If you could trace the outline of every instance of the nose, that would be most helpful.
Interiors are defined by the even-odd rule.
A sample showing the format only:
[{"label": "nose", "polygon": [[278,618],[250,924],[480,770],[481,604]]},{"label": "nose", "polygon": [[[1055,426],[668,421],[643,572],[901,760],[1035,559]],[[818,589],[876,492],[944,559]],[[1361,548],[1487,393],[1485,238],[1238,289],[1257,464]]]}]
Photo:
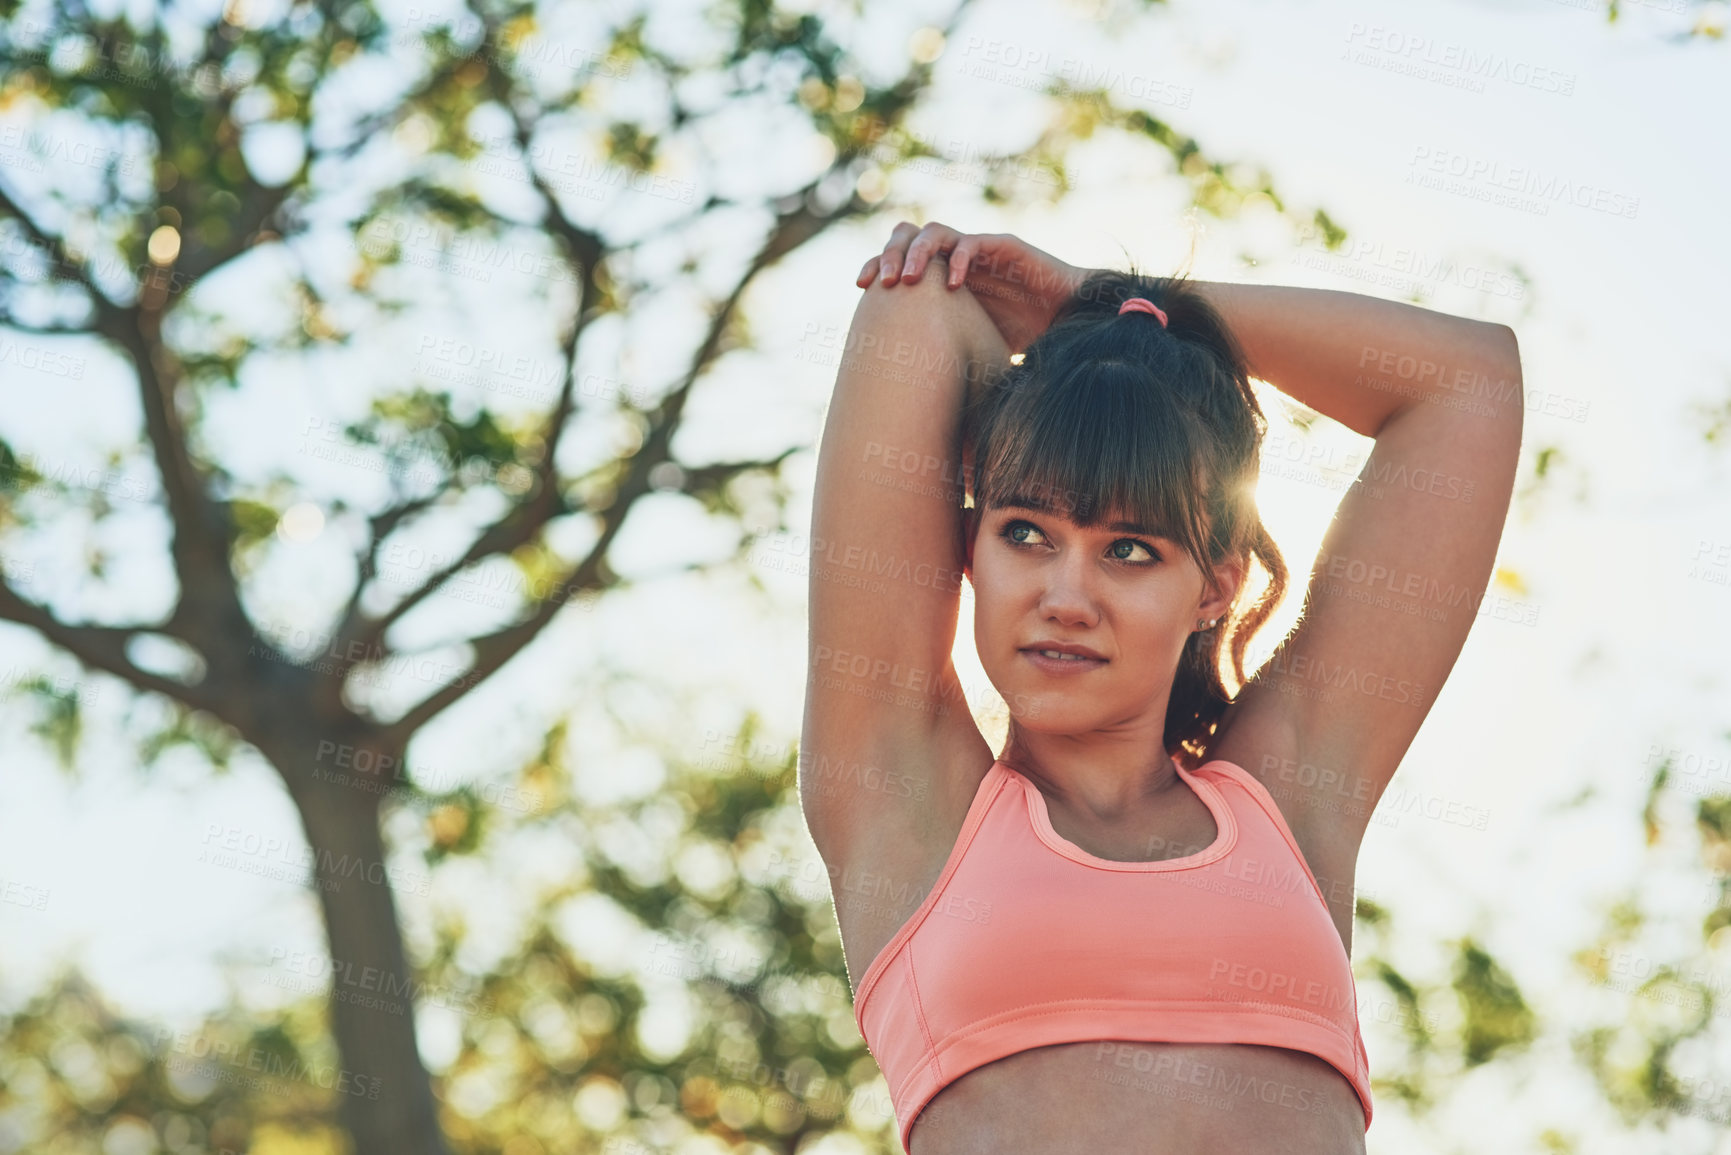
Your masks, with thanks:
[{"label": "nose", "polygon": [[1091,626],[1099,621],[1098,605],[1091,585],[1096,575],[1089,558],[1079,550],[1071,549],[1062,553],[1055,563],[1046,571],[1048,582],[1038,606],[1042,619],[1072,626]]}]

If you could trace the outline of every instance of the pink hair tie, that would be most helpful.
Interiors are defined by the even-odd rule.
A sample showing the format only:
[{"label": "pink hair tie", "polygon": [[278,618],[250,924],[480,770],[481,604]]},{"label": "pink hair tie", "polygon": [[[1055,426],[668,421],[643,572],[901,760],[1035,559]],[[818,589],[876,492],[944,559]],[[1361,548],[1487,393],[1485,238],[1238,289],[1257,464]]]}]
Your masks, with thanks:
[{"label": "pink hair tie", "polygon": [[1140,311],[1149,313],[1157,317],[1163,327],[1167,326],[1167,317],[1166,313],[1147,299],[1139,297],[1133,297],[1126,300],[1120,307],[1119,315],[1132,311]]}]

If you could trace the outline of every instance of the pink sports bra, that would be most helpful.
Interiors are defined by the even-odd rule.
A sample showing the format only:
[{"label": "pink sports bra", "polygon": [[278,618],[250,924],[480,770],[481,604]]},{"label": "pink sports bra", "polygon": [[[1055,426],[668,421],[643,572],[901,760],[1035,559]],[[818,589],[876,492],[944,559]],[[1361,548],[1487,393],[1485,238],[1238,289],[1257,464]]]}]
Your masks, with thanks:
[{"label": "pink sports bra", "polygon": [[1236,764],[1217,759],[1179,776],[1207,804],[1219,832],[1213,844],[1195,854],[1154,862],[1118,862],[1095,857],[1054,833],[1040,789],[1000,760],[985,774],[942,872],[921,905],[867,968],[856,995],[856,1023],[888,1081],[904,1151],[919,1112],[943,1087],[978,1067],[1025,1050],[1054,1044],[1106,1040],[1261,1044],[1314,1053],[1350,1080],[1370,1126],[1373,1101],[1350,960],[1315,880],[1273,798],[1256,778]]}]

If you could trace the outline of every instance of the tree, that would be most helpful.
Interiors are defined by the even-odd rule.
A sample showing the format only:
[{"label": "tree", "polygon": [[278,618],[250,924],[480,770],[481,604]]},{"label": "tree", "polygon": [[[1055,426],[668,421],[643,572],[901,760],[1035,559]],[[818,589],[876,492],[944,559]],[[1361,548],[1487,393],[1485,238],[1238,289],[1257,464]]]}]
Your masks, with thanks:
[{"label": "tree", "polygon": [[[39,179],[0,178],[6,250],[0,321],[28,341],[78,335],[119,355],[136,382],[144,445],[156,475],[177,592],[156,619],[82,621],[9,584],[0,590],[0,617],[33,630],[89,667],[176,704],[176,718],[145,753],[192,742],[217,760],[246,742],[273,765],[302,819],[333,958],[389,976],[410,976],[380,821],[381,782],[401,775],[413,735],[528,647],[564,609],[619,585],[607,549],[645,495],[679,493],[715,517],[741,517],[755,476],[772,482],[794,445],[769,457],[689,463],[672,450],[689,397],[722,356],[749,343],[740,308],[753,279],[829,228],[876,212],[886,170],[940,151],[906,131],[949,29],[920,32],[907,74],[872,85],[816,18],[747,5],[716,11],[711,44],[689,58],[659,46],[642,14],[593,41],[568,36],[529,6],[487,7],[445,24],[418,13],[394,28],[368,3],[300,3],[258,26],[238,1],[215,24],[191,29],[177,10],[140,25],[69,6],[44,22],[12,14],[5,102],[31,109],[30,150],[44,162]],[[375,453],[392,480],[386,500],[299,500],[307,484],[291,470],[252,471],[204,433],[209,405],[261,365],[291,363],[305,380],[320,359],[362,347],[358,337],[469,277],[526,269],[518,284],[549,320],[554,397],[535,421],[509,418],[490,397],[474,408],[424,373],[384,375],[360,421],[310,420],[314,452]],[[655,397],[582,396],[584,340],[606,320],[646,308],[669,275],[642,272],[655,245],[695,246],[709,220],[752,221],[761,242],[710,301],[683,368]],[[336,1000],[329,1013],[343,1067],[380,1077],[390,1093],[340,1099],[341,1122],[362,1152],[445,1150],[410,1020]],[[750,96],[798,109],[827,146],[827,161],[796,183],[736,197],[713,182],[668,175],[664,158],[691,148],[705,122]],[[518,604],[492,628],[453,640],[467,655],[417,700],[394,712],[367,700],[367,681],[438,656],[402,640],[410,613],[494,563],[520,573]],[[1116,110],[1098,93],[1071,92],[1027,155],[987,160],[1038,165],[1047,182],[985,180],[988,199],[1060,194],[1066,143],[1111,121],[1165,145],[1212,210],[1248,193],[1189,140],[1143,110]],[[282,625],[248,584],[285,535],[324,518],[359,537],[348,596],[323,619]],[[22,535],[82,507],[98,520],[120,516],[111,486],[83,484],[64,467],[3,447],[9,532]],[[382,559],[413,530],[456,523],[467,545],[425,569],[400,597],[381,578]],[[627,450],[573,468],[569,432],[586,419],[625,429]],[[236,286],[269,286],[273,272],[286,281],[265,326],[244,318]],[[358,110],[334,94],[372,69],[401,86]],[[613,112],[607,93],[627,81],[649,85],[662,103],[656,111]],[[78,697],[39,685],[67,742],[78,726]],[[318,250],[335,231],[350,241],[340,260]],[[602,212],[587,203],[613,189],[622,194]],[[437,277],[391,276],[430,265]]]},{"label": "tree", "polygon": [[[648,923],[700,935],[720,918],[763,926],[768,972],[726,986],[724,1020],[752,1024],[756,1058],[654,1064],[624,1051],[622,1023],[642,1009],[637,993],[577,968],[544,922],[495,972],[471,976],[453,961],[462,928],[444,928],[430,957],[407,957],[381,818],[398,803],[423,812],[427,860],[474,853],[530,821],[559,821],[578,833],[597,819],[565,791],[556,734],[524,774],[547,809],[530,820],[465,789],[417,781],[408,752],[417,733],[522,654],[573,606],[592,610],[624,582],[607,557],[635,507],[674,497],[733,527],[782,525],[781,465],[802,447],[701,463],[675,451],[690,400],[730,354],[752,349],[746,295],[763,274],[833,227],[909,210],[889,199],[896,173],[919,167],[977,185],[985,202],[1014,205],[1064,196],[1070,147],[1106,131],[1164,152],[1202,210],[1229,217],[1254,196],[1336,245],[1346,234],[1323,213],[1289,210],[1266,174],[1217,160],[1163,117],[1110,89],[1051,80],[1044,122],[1018,150],[958,155],[915,129],[944,49],[970,6],[910,37],[906,71],[877,79],[825,20],[750,2],[713,7],[703,37],[674,44],[645,12],[596,34],[522,3],[470,7],[448,21],[414,9],[397,25],[367,2],[300,0],[271,18],[232,0],[218,22],[196,26],[177,8],[136,23],[67,4],[40,20],[7,3],[3,108],[27,110],[28,136],[0,171],[0,339],[70,407],[84,363],[67,348],[117,356],[136,386],[139,444],[114,451],[111,465],[144,454],[157,480],[151,493],[0,442],[0,543],[16,543],[81,511],[97,524],[160,511],[174,583],[170,602],[142,620],[100,621],[10,575],[0,586],[0,616],[174,713],[139,749],[146,767],[173,744],[193,745],[218,768],[243,744],[268,759],[301,817],[332,960],[387,977],[414,1002],[428,990],[485,1000],[447,1085],[482,1060],[481,1020],[504,1022],[522,1052],[518,1097],[555,1115],[583,1074],[638,1072],[645,1097],[730,1134],[788,1143],[841,1117],[836,1093],[858,1089],[863,1051],[822,1042],[815,1012],[785,1010],[784,986],[843,975],[835,945],[811,927],[827,896],[780,894],[762,877],[704,905],[673,884],[642,884],[594,853],[584,882]],[[416,1046],[413,1017],[341,998],[333,985],[327,1040],[307,1017],[213,1024],[213,1032],[301,1071],[334,1068],[378,1080],[380,1095],[307,1091],[268,1105],[224,1089],[213,1144],[258,1139],[258,1128],[317,1129],[327,1111],[358,1153],[507,1150],[514,1123],[492,1112],[443,1111]],[[59,1015],[138,1046],[106,1049],[116,1094],[84,1101],[47,1067],[33,1085],[61,1087],[89,1135],[162,1104],[169,1053],[152,1053],[147,1028],[106,1021],[95,995],[68,979],[8,1026],[7,1043],[29,1053],[41,1022]],[[681,776],[676,793],[693,803],[686,830],[746,862],[769,816],[791,809],[792,752],[759,775],[735,754],[726,775]],[[264,372],[289,373],[310,410],[297,468],[261,467],[211,433],[210,413]],[[675,288],[704,299],[680,346],[681,367],[655,389],[624,384],[603,367],[626,325],[665,306]],[[342,595],[286,607],[259,581],[284,545],[325,524],[355,539]],[[709,134],[745,109],[761,134],[814,144],[807,171],[769,187],[736,189]],[[1519,999],[1481,950],[1464,941],[1456,991],[1489,1009],[1475,1020],[1476,1060],[1528,1034]],[[503,574],[511,600],[488,627],[440,637],[436,601]],[[481,333],[425,331],[414,368],[368,366],[400,317],[439,317],[449,307]],[[72,766],[81,725],[79,692],[42,679],[28,685],[45,709],[42,729]],[[389,480],[379,494],[323,493],[310,462],[350,457]],[[761,1067],[790,1102],[775,1112],[733,1112],[726,1095]],[[362,395],[357,419],[317,392],[336,366]],[[403,699],[382,677],[432,669],[426,692]],[[1420,990],[1384,966],[1386,985],[1416,1008]],[[462,543],[434,561],[422,543],[440,534]],[[755,239],[743,257],[713,239],[744,232]],[[512,404],[530,384],[546,391],[534,410]],[[264,429],[260,442],[282,449],[287,430]]]}]

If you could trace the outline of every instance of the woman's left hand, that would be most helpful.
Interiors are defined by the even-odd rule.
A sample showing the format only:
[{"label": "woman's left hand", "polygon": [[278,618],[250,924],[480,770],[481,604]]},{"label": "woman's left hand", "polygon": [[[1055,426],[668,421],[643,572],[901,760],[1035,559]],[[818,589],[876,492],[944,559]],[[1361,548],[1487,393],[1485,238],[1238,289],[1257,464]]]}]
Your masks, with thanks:
[{"label": "woman's left hand", "polygon": [[994,323],[1012,354],[1021,352],[1049,327],[1059,308],[1072,297],[1089,270],[1072,266],[1010,234],[966,234],[935,221],[921,228],[903,220],[895,228],[882,253],[866,263],[855,282],[864,288],[878,275],[887,287],[900,281],[917,282],[934,254],[946,256],[948,275],[946,287],[953,289],[965,283]]}]

